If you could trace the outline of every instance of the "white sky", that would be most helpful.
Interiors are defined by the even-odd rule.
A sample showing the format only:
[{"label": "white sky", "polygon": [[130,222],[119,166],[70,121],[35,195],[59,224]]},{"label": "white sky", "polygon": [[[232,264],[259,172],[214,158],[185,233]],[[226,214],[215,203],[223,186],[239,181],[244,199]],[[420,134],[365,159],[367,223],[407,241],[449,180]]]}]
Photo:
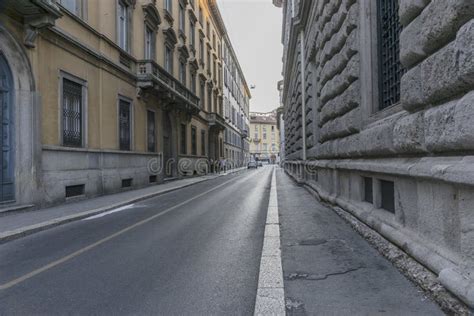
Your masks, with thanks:
[{"label": "white sky", "polygon": [[256,85],[255,89],[251,90],[252,96],[250,103],[250,111],[267,112],[279,107],[279,94],[277,88],[277,82],[281,80],[282,58],[281,30],[282,24],[282,10],[272,5],[272,0],[218,0],[218,5],[226,26],[227,30],[248,85]]}]

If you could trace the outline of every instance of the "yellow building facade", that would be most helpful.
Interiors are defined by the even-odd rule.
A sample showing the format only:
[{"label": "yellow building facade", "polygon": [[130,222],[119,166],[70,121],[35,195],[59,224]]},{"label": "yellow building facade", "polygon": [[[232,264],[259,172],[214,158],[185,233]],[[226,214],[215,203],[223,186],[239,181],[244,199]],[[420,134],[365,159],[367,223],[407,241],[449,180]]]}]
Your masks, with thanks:
[{"label": "yellow building facade", "polygon": [[5,0],[0,5],[0,74],[3,78],[0,98],[5,116],[9,118],[3,145],[8,151],[2,161],[4,171],[1,176],[2,195],[0,201],[13,205],[45,204],[56,203],[67,199],[115,192],[132,187],[140,187],[169,178],[206,172],[208,168],[201,160],[217,160],[223,156],[223,125],[218,121],[222,114],[222,91],[221,32],[212,11],[216,9],[215,0],[63,0],[51,1]]},{"label": "yellow building facade", "polygon": [[271,163],[277,162],[280,148],[280,135],[277,124],[276,110],[268,113],[250,112],[250,129],[249,133],[250,141],[250,155],[259,160],[267,161]]}]

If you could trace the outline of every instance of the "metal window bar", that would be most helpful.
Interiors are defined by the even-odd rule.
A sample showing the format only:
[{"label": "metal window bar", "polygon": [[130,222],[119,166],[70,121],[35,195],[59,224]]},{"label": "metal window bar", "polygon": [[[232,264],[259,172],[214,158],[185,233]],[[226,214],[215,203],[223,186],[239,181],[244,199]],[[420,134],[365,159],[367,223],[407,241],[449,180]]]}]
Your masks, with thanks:
[{"label": "metal window bar", "polygon": [[63,146],[69,146],[78,147],[82,146],[82,85],[79,84],[67,79],[63,79]]},{"label": "metal window bar", "polygon": [[400,80],[405,71],[399,60],[400,49],[399,40],[402,27],[399,21],[398,10],[399,5],[397,0],[378,0],[377,6],[378,8],[378,48],[379,70],[379,87],[380,103],[379,108],[383,109],[400,102]]},{"label": "metal window bar", "polygon": [[148,124],[147,122],[148,132],[148,142],[147,146],[149,152],[155,152],[156,150],[156,136],[155,117],[155,113],[151,111],[147,111],[147,116]]},{"label": "metal window bar", "polygon": [[131,136],[130,138],[131,130],[130,104],[129,102],[120,99],[119,106],[119,142],[120,150],[130,150],[131,146]]}]

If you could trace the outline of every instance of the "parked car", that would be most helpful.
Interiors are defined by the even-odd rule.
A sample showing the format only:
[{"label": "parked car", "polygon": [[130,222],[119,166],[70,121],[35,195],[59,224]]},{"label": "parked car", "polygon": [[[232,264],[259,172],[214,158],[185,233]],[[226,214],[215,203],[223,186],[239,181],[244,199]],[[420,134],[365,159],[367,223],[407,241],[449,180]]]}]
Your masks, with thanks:
[{"label": "parked car", "polygon": [[257,162],[258,167],[262,167],[263,166],[262,161],[258,161],[258,164]]},{"label": "parked car", "polygon": [[257,162],[254,160],[250,160],[252,161],[249,161],[247,165],[248,169],[253,168],[257,169]]}]

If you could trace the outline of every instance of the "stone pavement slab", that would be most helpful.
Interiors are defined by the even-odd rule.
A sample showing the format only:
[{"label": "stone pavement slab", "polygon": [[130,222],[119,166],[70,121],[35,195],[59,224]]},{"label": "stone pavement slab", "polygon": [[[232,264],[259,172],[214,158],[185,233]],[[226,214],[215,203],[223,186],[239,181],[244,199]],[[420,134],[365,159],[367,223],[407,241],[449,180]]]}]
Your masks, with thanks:
[{"label": "stone pavement slab", "polygon": [[295,184],[280,168],[277,172],[277,183],[283,270],[286,308],[287,315],[442,315],[440,308],[426,297],[423,292],[408,280],[333,211],[320,203],[305,189]]}]

